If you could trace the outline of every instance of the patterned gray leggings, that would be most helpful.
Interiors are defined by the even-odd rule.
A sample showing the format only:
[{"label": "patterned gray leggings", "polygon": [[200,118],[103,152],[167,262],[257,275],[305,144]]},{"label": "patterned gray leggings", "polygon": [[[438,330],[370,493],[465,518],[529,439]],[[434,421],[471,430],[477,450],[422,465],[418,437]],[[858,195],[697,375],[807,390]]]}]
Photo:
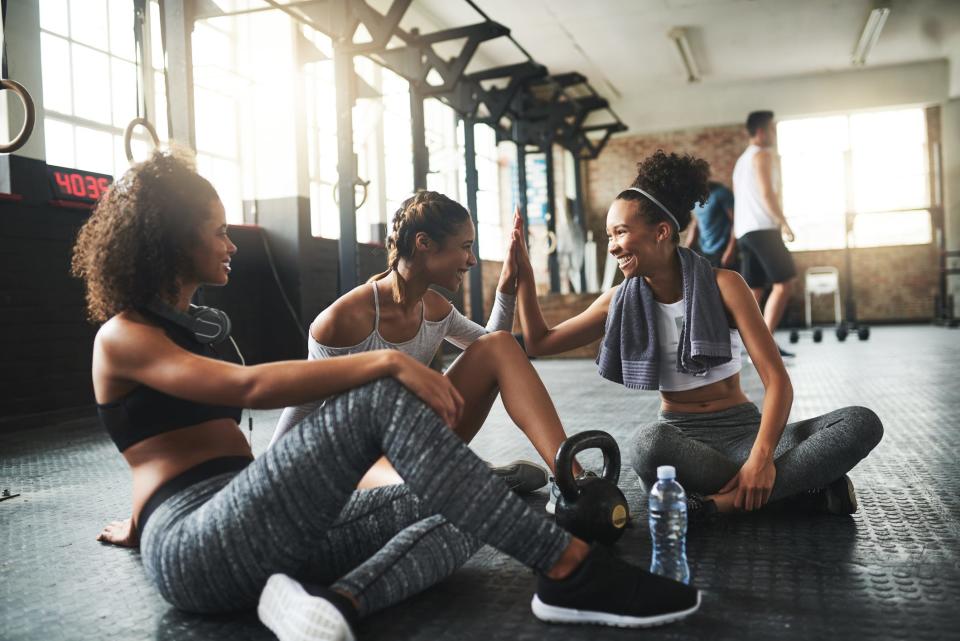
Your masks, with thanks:
[{"label": "patterned gray leggings", "polygon": [[[556,563],[571,538],[551,522],[532,512],[428,407],[393,379],[381,379],[329,400],[240,473],[228,473],[202,481],[168,498],[152,513],[141,538],[141,554],[146,572],[166,600],[180,609],[197,612],[225,612],[253,607],[269,575],[280,572],[350,593],[358,599],[362,616],[397,602],[448,576],[484,542],[506,553],[533,569],[545,572]],[[383,453],[408,483],[404,485],[354,492],[357,481]]]},{"label": "patterned gray leggings", "polygon": [[[675,465],[678,480],[686,490],[708,495],[720,490],[739,470],[749,455],[759,429],[761,414],[753,403],[745,403],[719,412],[702,414],[661,412],[657,422],[641,426],[632,441],[633,466],[647,491],[656,481],[656,468],[660,465]],[[873,411],[863,407],[852,406],[830,412],[824,415],[786,425],[775,452],[776,479],[770,500],[774,501],[806,490],[825,486],[849,471],[879,443],[883,434],[882,422]]]}]

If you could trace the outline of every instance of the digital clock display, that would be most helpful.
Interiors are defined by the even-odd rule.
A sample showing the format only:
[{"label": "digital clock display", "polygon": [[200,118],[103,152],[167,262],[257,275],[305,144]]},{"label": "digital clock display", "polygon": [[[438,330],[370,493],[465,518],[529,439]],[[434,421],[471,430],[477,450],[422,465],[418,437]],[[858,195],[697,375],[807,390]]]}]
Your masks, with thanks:
[{"label": "digital clock display", "polygon": [[67,200],[88,203],[95,203],[107,190],[113,182],[112,176],[103,174],[48,165],[47,170],[50,186],[55,200]]}]

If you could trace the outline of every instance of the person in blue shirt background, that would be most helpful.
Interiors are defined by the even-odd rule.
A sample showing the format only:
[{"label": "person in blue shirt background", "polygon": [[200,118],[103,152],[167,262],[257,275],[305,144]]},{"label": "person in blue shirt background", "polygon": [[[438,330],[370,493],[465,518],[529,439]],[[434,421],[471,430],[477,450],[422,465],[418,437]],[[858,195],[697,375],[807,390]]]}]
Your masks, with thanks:
[{"label": "person in blue shirt background", "polygon": [[[696,250],[708,260],[716,268],[726,268],[739,271],[738,257],[735,251],[736,241],[733,231],[734,199],[733,192],[721,183],[710,181],[708,185],[710,190],[708,199],[703,203],[698,203],[693,210],[694,215],[688,232],[686,245]],[[699,240],[699,249],[696,248]]]}]

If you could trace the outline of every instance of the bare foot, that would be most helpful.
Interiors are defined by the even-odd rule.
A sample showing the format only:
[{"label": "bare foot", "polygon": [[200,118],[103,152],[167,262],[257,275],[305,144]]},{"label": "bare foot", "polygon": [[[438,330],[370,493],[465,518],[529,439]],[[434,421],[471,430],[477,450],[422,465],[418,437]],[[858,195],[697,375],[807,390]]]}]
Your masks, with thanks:
[{"label": "bare foot", "polygon": [[131,517],[121,521],[113,521],[106,525],[96,538],[96,540],[114,545],[133,548],[138,546],[139,542],[137,530],[133,525]]}]

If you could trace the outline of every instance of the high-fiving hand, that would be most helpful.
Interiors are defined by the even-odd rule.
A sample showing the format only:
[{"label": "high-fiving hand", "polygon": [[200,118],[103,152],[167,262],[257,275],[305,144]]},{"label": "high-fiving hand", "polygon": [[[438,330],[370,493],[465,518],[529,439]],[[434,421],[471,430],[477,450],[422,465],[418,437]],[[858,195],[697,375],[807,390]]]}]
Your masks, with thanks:
[{"label": "high-fiving hand", "polygon": [[521,219],[519,207],[515,209],[513,224],[509,237],[508,245],[498,286],[498,290],[507,294],[515,294],[517,290],[517,281],[520,269],[519,256],[522,247],[525,251],[522,217]]}]

